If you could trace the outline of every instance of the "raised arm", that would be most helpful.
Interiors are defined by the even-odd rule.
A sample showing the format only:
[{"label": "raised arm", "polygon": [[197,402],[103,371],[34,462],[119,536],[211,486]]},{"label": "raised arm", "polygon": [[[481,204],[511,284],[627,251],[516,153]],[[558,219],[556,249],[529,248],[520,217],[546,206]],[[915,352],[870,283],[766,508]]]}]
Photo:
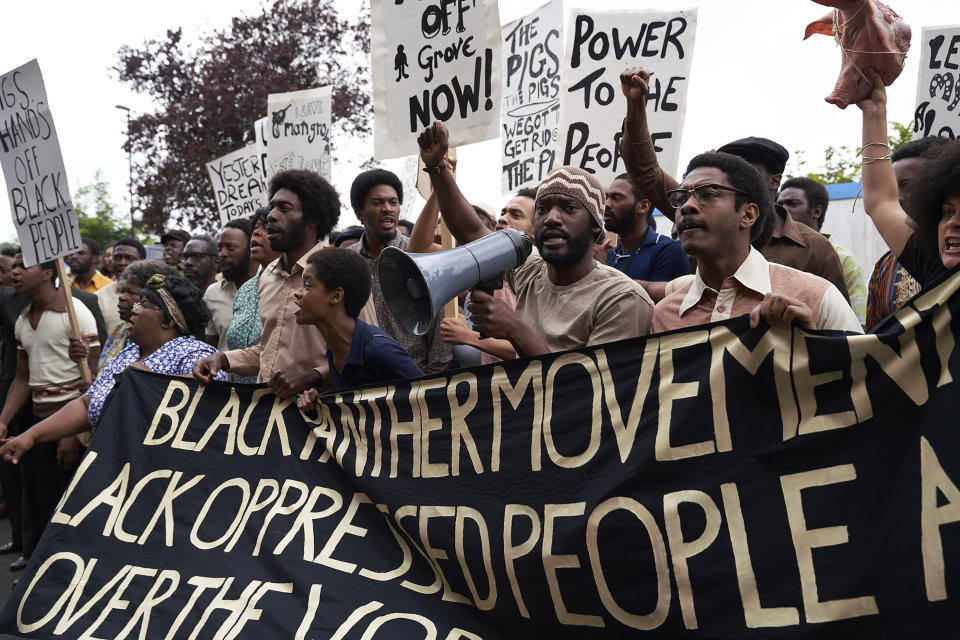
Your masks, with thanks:
[{"label": "raised arm", "polygon": [[864,207],[878,231],[893,253],[898,258],[912,234],[908,216],[900,205],[898,188],[892,164],[889,159],[890,151],[887,145],[886,94],[883,82],[873,69],[869,69],[874,89],[869,97],[857,103],[862,112],[863,120],[862,143],[862,179]]},{"label": "raised arm", "polygon": [[435,232],[439,216],[436,192],[434,191],[430,195],[416,221],[410,235],[407,251],[411,253],[423,253],[441,251],[442,247],[434,242]]},{"label": "raised arm", "polygon": [[445,222],[453,235],[460,244],[465,244],[491,233],[461,192],[452,173],[448,169],[444,161],[449,145],[448,131],[442,123],[436,122],[424,130],[418,138],[421,157],[426,168],[441,167],[439,172],[430,174],[433,189]]},{"label": "raised arm", "polygon": [[621,152],[627,171],[634,181],[642,194],[667,217],[673,220],[675,212],[667,200],[666,192],[679,186],[677,181],[661,169],[657,161],[656,152],[649,130],[646,115],[646,103],[650,73],[640,68],[628,68],[620,75],[621,89],[627,101],[627,111],[623,126],[623,133],[620,144]]}]

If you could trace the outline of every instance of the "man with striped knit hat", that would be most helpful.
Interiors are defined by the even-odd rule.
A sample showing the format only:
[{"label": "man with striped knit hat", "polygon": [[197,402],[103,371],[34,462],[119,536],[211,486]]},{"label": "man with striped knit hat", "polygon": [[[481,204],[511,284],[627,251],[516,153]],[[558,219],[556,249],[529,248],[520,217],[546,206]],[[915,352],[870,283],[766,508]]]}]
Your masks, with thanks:
[{"label": "man with striped knit hat", "polygon": [[[519,356],[533,356],[636,337],[649,333],[653,307],[650,297],[642,287],[619,271],[594,261],[592,248],[597,238],[602,238],[605,195],[602,187],[592,175],[576,167],[562,167],[550,173],[539,185],[534,214],[535,250],[524,264],[512,272],[517,301],[515,310],[481,290],[473,291],[469,308],[474,327],[486,335],[510,340]],[[421,155],[445,220],[458,243],[464,244],[491,233],[461,193],[443,160],[448,148],[448,132],[442,123],[436,122],[419,136]]]}]

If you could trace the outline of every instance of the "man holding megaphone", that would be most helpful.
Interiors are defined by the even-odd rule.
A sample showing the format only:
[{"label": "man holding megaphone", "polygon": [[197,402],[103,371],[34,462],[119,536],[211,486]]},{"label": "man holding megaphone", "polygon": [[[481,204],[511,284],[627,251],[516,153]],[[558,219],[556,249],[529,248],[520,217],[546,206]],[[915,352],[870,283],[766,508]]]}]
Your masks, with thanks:
[{"label": "man holding megaphone", "polygon": [[[481,289],[473,290],[469,307],[474,328],[487,336],[510,340],[520,356],[533,356],[636,337],[649,333],[653,303],[644,289],[624,274],[594,260],[592,246],[603,233],[602,213],[605,200],[603,188],[591,174],[574,167],[562,167],[550,173],[538,187],[534,219],[536,250],[513,273],[517,302],[515,310]],[[465,244],[491,233],[462,194],[443,160],[448,148],[448,131],[442,123],[436,121],[418,137],[425,172],[429,174],[444,220],[459,243]]]}]

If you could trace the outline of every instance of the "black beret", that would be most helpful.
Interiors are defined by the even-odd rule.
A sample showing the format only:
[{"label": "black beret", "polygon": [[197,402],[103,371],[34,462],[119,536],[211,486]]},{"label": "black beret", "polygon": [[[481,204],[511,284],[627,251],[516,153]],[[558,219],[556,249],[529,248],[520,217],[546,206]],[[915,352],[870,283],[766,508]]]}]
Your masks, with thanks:
[{"label": "black beret", "polygon": [[782,146],[768,138],[752,137],[737,140],[722,146],[716,151],[732,154],[749,161],[756,161],[760,163],[772,174],[783,173],[790,153]]}]

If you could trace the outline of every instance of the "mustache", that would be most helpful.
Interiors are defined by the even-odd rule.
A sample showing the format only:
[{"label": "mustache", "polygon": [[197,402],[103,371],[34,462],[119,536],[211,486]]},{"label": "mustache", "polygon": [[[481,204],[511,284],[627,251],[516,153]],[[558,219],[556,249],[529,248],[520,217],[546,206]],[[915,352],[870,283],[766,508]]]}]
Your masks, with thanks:
[{"label": "mustache", "polygon": [[707,229],[707,226],[703,220],[693,216],[681,216],[677,221],[677,230],[681,232],[688,229],[699,228]]}]

